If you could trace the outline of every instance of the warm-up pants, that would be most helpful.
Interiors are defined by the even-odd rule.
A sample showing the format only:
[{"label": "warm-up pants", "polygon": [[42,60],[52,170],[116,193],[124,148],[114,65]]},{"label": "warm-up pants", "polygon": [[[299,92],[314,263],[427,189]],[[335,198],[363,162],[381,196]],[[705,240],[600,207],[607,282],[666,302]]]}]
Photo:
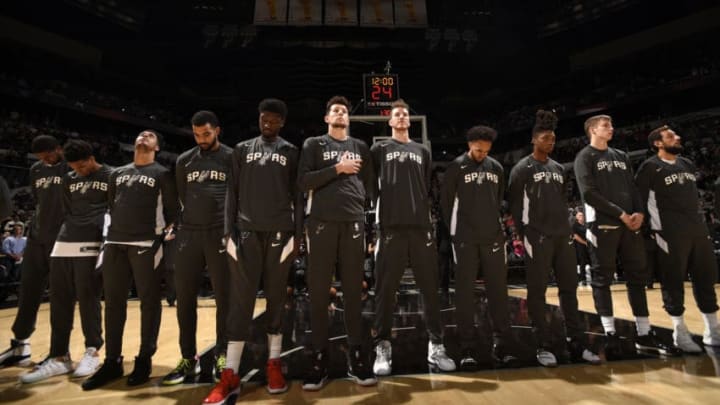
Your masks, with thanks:
[{"label": "warm-up pants", "polygon": [[613,306],[610,288],[616,268],[616,262],[619,256],[624,272],[630,305],[634,316],[645,317],[649,315],[647,300],[645,289],[649,278],[646,263],[646,256],[643,237],[640,231],[630,231],[625,225],[611,228],[589,224],[587,238],[591,261],[591,265],[593,296],[596,310],[600,316],[613,316]]},{"label": "warm-up pants", "polygon": [[376,267],[376,297],[375,340],[389,340],[391,336],[396,293],[405,270],[409,267],[413,270],[415,281],[420,290],[423,300],[425,321],[430,340],[434,343],[442,343],[443,333],[440,316],[438,289],[438,261],[436,244],[431,231],[418,228],[386,228],[380,232],[378,242],[376,246],[377,262]]},{"label": "warm-up pants", "polygon": [[97,257],[52,257],[50,261],[50,310],[51,336],[50,357],[58,357],[69,353],[69,342],[74,320],[75,301],[79,302],[80,316],[83,334],[85,338],[85,347],[92,347],[99,349],[103,345],[102,332],[100,298],[102,294],[102,281],[100,271],[96,269],[96,263]]},{"label": "warm-up pants", "polygon": [[103,266],[103,283],[105,298],[106,358],[111,359],[116,359],[122,355],[123,334],[127,315],[127,307],[128,291],[134,278],[138,295],[140,299],[141,323],[141,343],[138,358],[150,358],[155,352],[157,348],[157,341],[162,312],[160,286],[162,271],[158,268],[162,254],[162,244],[157,242],[151,247],[143,247],[127,245],[111,244],[106,245],[104,249]]},{"label": "warm-up pants", "polygon": [[229,307],[228,294],[230,274],[229,258],[222,240],[223,236],[223,228],[196,230],[180,229],[176,235],[175,244],[175,264],[174,279],[176,291],[177,307],[176,313],[180,331],[179,342],[183,358],[193,358],[197,353],[196,333],[197,329],[197,298],[202,280],[203,271],[207,267],[210,276],[216,304],[216,339],[215,354],[225,353],[227,345],[226,327]]},{"label": "warm-up pants", "polygon": [[312,344],[315,351],[324,351],[328,344],[329,322],[328,307],[330,298],[329,290],[337,268],[342,285],[345,322],[349,346],[360,346],[365,339],[362,335],[362,312],[361,300],[365,253],[365,236],[364,223],[360,221],[352,222],[323,222],[311,218],[307,221],[306,229],[308,256],[308,270],[306,279],[310,296],[311,314]]}]

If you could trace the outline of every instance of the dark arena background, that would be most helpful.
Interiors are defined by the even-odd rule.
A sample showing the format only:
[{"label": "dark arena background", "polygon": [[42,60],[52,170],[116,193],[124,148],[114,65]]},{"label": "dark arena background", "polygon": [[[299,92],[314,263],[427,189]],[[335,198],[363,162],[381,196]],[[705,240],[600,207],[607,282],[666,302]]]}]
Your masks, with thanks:
[{"label": "dark arena background", "polygon": [[[410,136],[432,149],[432,213],[439,250],[438,291],[448,356],[457,359],[461,355],[456,324],[453,252],[438,223],[440,186],[448,163],[468,150],[464,132],[475,124],[489,125],[499,132],[490,154],[504,166],[506,173],[532,150],[531,135],[537,109],[554,110],[559,118],[552,158],[567,168],[568,222],[583,205],[572,170],[576,154],[589,143],[582,124],[593,114],[610,114],[615,130],[610,146],[627,153],[635,168],[650,155],[647,138],[651,130],[667,123],[682,137],[684,156],[695,162],[700,209],[710,229],[717,258],[720,254],[718,196],[720,181],[720,3],[709,0],[669,1],[631,0],[261,0],[249,1],[227,0],[8,0],[0,2],[0,175],[8,184],[14,208],[2,221],[3,240],[11,236],[15,225],[31,226],[36,205],[29,184],[32,138],[45,133],[62,142],[76,138],[91,142],[97,161],[118,167],[133,161],[134,140],[141,130],[152,129],[164,134],[164,145],[156,160],[173,170],[178,155],[195,146],[190,119],[197,110],[212,110],[220,118],[220,141],[229,147],[258,135],[258,103],[269,96],[286,101],[289,113],[280,135],[301,149],[305,138],[326,134],[325,102],[336,94],[352,101],[350,133],[370,145],[392,134],[387,122],[391,103],[401,97],[409,104],[412,121]],[[302,391],[311,332],[306,258],[300,255],[291,266],[283,331],[282,359],[290,387],[288,393],[273,397],[264,390],[267,349],[264,290],[260,284],[254,317],[240,367],[243,391],[229,402],[312,404],[462,403],[711,404],[720,398],[720,348],[707,346],[702,354],[690,356],[657,356],[634,350],[635,321],[629,306],[622,265],[618,269],[612,289],[623,357],[606,359],[603,327],[595,309],[589,277],[579,265],[577,296],[588,342],[604,361],[599,367],[575,362],[565,350],[565,335],[554,274],[548,280],[546,317],[551,326],[559,367],[546,369],[537,364],[526,298],[524,252],[509,211],[502,218],[506,241],[510,315],[518,362],[501,368],[491,359],[492,338],[483,273],[477,275],[475,285],[478,371],[443,373],[427,365],[424,302],[409,268],[401,280],[393,322],[393,376],[380,378],[376,387],[359,387],[347,379],[343,287],[337,276],[331,289],[329,385],[319,392]],[[198,348],[203,371],[197,380],[166,388],[160,382],[180,358],[173,278],[174,263],[167,259],[158,271],[164,271],[162,321],[151,381],[131,388],[121,379],[97,391],[82,391],[79,380],[60,375],[33,385],[17,381],[30,368],[0,367],[0,402],[29,404],[102,403],[200,404],[212,387],[215,303],[208,275],[202,277],[198,302]],[[0,261],[0,345],[11,341],[23,264],[3,250]],[[651,323],[660,341],[673,342],[673,324],[664,309],[658,272],[647,288]],[[130,371],[140,332],[139,303],[134,286],[128,293],[128,318],[125,330],[125,370]],[[39,309],[31,360],[40,362],[50,353],[49,291]],[[363,295],[363,330],[368,339],[375,314],[374,259],[367,254]],[[686,322],[697,344],[702,342],[703,320],[689,278],[685,283]],[[78,359],[84,348],[78,312],[69,348]],[[374,245],[373,213],[368,211],[367,245]]]}]

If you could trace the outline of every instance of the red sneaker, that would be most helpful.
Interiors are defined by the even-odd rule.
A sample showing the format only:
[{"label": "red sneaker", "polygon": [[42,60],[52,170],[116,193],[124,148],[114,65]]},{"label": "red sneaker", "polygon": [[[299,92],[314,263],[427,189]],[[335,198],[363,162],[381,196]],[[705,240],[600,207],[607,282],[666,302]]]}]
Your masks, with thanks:
[{"label": "red sneaker", "polygon": [[239,376],[235,374],[233,370],[227,368],[222,371],[220,382],[218,382],[207,397],[203,401],[203,405],[221,405],[232,395],[240,394],[240,380]]},{"label": "red sneaker", "polygon": [[266,371],[267,383],[267,391],[271,394],[276,394],[285,392],[288,388],[287,384],[282,372],[282,364],[280,359],[270,359],[267,363]]}]

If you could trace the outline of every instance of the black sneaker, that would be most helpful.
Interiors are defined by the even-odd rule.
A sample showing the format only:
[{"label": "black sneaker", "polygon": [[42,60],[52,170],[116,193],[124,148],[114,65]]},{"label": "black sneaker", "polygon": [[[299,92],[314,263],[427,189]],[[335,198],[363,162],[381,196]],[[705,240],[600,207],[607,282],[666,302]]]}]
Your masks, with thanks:
[{"label": "black sneaker", "polygon": [[182,358],[179,362],[175,369],[165,376],[162,380],[162,385],[175,385],[180,384],[186,381],[190,382],[194,382],[195,378],[201,373],[200,365],[197,359],[188,359]]},{"label": "black sneaker", "polygon": [[606,361],[618,360],[623,358],[623,353],[619,337],[616,332],[608,332],[605,336],[605,340],[604,349]]},{"label": "black sneaker", "polygon": [[465,348],[467,349],[463,349],[462,354],[460,361],[460,369],[463,371],[476,371],[478,367],[478,364],[474,350],[469,348]]},{"label": "black sneaker", "polygon": [[123,356],[116,359],[106,359],[100,369],[82,383],[83,390],[92,390],[101,387],[114,380],[121,378],[124,374],[123,363]]},{"label": "black sneaker", "polygon": [[348,376],[352,378],[355,383],[362,386],[371,386],[377,384],[377,380],[368,362],[368,354],[362,350],[360,346],[352,348],[348,354]]},{"label": "black sneaker", "polygon": [[15,339],[11,339],[10,348],[0,354],[0,368],[13,366],[17,365],[22,366],[27,366],[31,363],[30,359],[31,355],[30,347],[30,343],[23,343],[20,341]]},{"label": "black sneaker", "polygon": [[328,363],[327,354],[325,351],[315,351],[312,356],[310,369],[307,371],[307,375],[303,382],[302,389],[309,391],[317,391],[321,389],[328,379],[327,364]]},{"label": "black sneaker", "polygon": [[646,335],[640,336],[636,336],[635,343],[636,349],[640,351],[655,353],[668,356],[680,356],[683,352],[673,345],[664,343],[658,338],[653,329]]},{"label": "black sneaker", "polygon": [[128,375],[127,384],[129,386],[135,386],[143,384],[149,380],[151,372],[152,366],[151,358],[147,357],[147,358],[136,357],[134,366],[133,370],[129,376]]},{"label": "black sneaker", "polygon": [[493,359],[498,366],[511,367],[517,363],[519,359],[507,349],[507,345],[502,342],[497,342],[493,344],[492,355]]}]

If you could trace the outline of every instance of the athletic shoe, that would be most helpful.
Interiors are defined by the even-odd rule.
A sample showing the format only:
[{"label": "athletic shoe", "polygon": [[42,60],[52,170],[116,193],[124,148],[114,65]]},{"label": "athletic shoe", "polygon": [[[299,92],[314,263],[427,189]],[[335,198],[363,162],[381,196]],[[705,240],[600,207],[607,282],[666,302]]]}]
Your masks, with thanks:
[{"label": "athletic shoe", "polygon": [[135,357],[135,361],[133,370],[129,376],[128,375],[127,384],[129,386],[137,386],[149,381],[151,372],[152,366],[151,358],[148,357],[144,358],[139,357]]},{"label": "athletic shoe", "polygon": [[696,354],[702,353],[702,348],[698,344],[693,341],[691,336],[686,326],[683,324],[674,328],[673,335],[673,342],[676,348],[680,349],[683,353]]},{"label": "athletic shoe", "polygon": [[328,378],[327,367],[327,361],[328,363],[327,354],[323,351],[315,351],[311,361],[311,368],[308,370],[307,375],[303,382],[302,389],[309,391],[316,391],[321,389],[325,384]]},{"label": "athletic shoe", "polygon": [[354,382],[361,386],[372,386],[377,384],[377,379],[370,369],[368,362],[368,358],[367,353],[364,352],[360,346],[352,348],[348,355],[348,376],[352,378]]},{"label": "athletic shoe", "polygon": [[282,372],[282,364],[281,359],[277,358],[275,359],[269,359],[266,366],[266,373],[267,383],[266,387],[267,391],[271,394],[277,394],[285,392],[288,390],[288,386]]},{"label": "athletic shoe", "polygon": [[623,355],[622,346],[621,348],[620,339],[616,332],[608,332],[605,336],[605,343],[604,348],[606,361],[609,361],[622,359]]},{"label": "athletic shoe", "polygon": [[391,374],[392,370],[392,346],[390,341],[386,340],[382,340],[378,342],[375,348],[376,356],[373,366],[373,373],[377,376],[386,376]]},{"label": "athletic shoe", "polygon": [[213,371],[213,376],[215,383],[219,383],[221,380],[221,376],[226,367],[226,354],[221,354],[216,356],[215,361],[215,365]]},{"label": "athletic shoe", "polygon": [[539,348],[536,352],[536,357],[540,365],[544,367],[557,367],[557,360],[554,354],[548,350],[543,348]]},{"label": "athletic shoe", "polygon": [[594,352],[585,346],[580,340],[576,339],[568,338],[567,341],[568,350],[573,361],[584,361],[589,363],[593,365],[599,365],[602,363],[601,359],[598,354]]},{"label": "athletic shoe", "polygon": [[200,374],[201,370],[200,365],[196,358],[188,359],[184,358],[180,360],[175,369],[174,369],[162,379],[162,385],[175,385],[183,383],[187,379],[193,379]]},{"label": "athletic shoe", "polygon": [[654,352],[668,356],[677,356],[682,354],[681,350],[672,345],[667,344],[659,340],[652,329],[647,335],[637,336],[635,340],[635,348],[641,351]]},{"label": "athletic shoe", "polygon": [[720,325],[716,325],[713,329],[705,331],[703,335],[703,341],[704,345],[717,347],[720,346]]},{"label": "athletic shoe", "polygon": [[518,361],[517,357],[509,351],[507,350],[506,345],[502,341],[498,341],[493,344],[492,355],[494,361],[500,366],[511,366]]},{"label": "athletic shoe", "polygon": [[101,387],[114,380],[122,377],[124,373],[123,366],[123,356],[116,359],[108,359],[106,358],[103,364],[98,371],[82,383],[83,390],[92,390]]},{"label": "athletic shoe", "polygon": [[467,348],[462,350],[462,355],[460,361],[460,369],[463,371],[477,371],[478,364],[474,350]]},{"label": "athletic shoe", "polygon": [[30,359],[31,355],[30,343],[24,343],[15,339],[11,339],[11,345],[9,349],[0,354],[0,368],[4,367],[17,366],[24,367],[30,365],[31,361]]},{"label": "athletic shoe", "polygon": [[99,357],[96,348],[92,347],[88,347],[85,352],[82,358],[75,369],[72,377],[75,378],[85,377],[91,375],[98,369],[99,365]]},{"label": "athletic shoe", "polygon": [[20,381],[27,384],[42,381],[54,376],[70,373],[73,369],[72,362],[68,356],[63,356],[65,357],[52,358],[39,365],[34,367],[33,370],[20,376]]},{"label": "athletic shoe", "polygon": [[203,401],[203,405],[223,405],[228,398],[234,395],[239,395],[241,389],[239,376],[231,369],[225,369],[221,374],[221,380],[215,386],[207,397]]},{"label": "athletic shoe", "polygon": [[428,343],[428,354],[427,359],[428,363],[439,368],[442,371],[452,371],[456,370],[456,365],[453,359],[452,359],[446,354],[446,350],[443,344],[435,344],[430,341]]}]

